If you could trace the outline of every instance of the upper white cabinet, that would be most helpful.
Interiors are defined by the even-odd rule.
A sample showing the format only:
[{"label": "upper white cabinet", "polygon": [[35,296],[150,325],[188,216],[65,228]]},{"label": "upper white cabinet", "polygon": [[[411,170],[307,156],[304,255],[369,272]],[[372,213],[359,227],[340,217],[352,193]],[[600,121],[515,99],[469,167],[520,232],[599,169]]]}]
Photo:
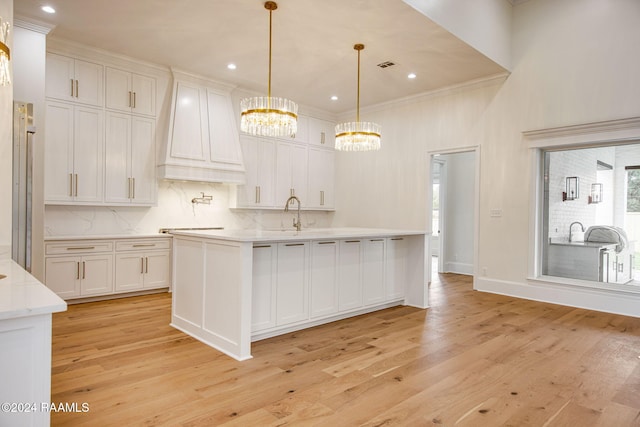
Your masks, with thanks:
[{"label": "upper white cabinet", "polygon": [[50,98],[81,103],[96,106],[103,106],[103,79],[104,69],[103,65],[80,60],[65,56],[56,54],[48,53],[46,59],[46,96]]},{"label": "upper white cabinet", "polygon": [[244,183],[244,167],[237,128],[231,103],[230,90],[214,82],[174,71],[174,87],[168,139],[164,157],[159,166],[160,178],[208,182]]},{"label": "upper white cabinet", "polygon": [[106,111],[106,143],[105,202],[112,204],[154,205],[156,199],[155,120],[150,118],[134,116],[128,114]]},{"label": "upper white cabinet", "polygon": [[274,140],[243,135],[241,135],[240,140],[246,172],[246,184],[237,187],[237,199],[236,206],[257,208],[258,207],[270,207],[275,205],[275,185],[276,145]]},{"label": "upper white cabinet", "polygon": [[104,160],[103,111],[99,109],[58,102],[48,102],[46,107],[45,182],[45,203],[71,203],[94,204],[103,200],[103,170]]},{"label": "upper white cabinet", "polygon": [[334,209],[335,167],[335,150],[329,150],[321,149],[314,147],[309,147],[308,152],[308,188],[307,207],[315,209]]},{"label": "upper white cabinet", "polygon": [[310,144],[321,146],[333,149],[335,144],[335,124],[331,122],[324,120],[314,118],[310,118],[308,122],[308,139]]},{"label": "upper white cabinet", "polygon": [[301,202],[301,204],[305,204],[307,200],[307,148],[305,145],[286,143],[277,141],[276,166],[276,201],[275,199],[276,206],[283,206],[290,196],[296,196]]},{"label": "upper white cabinet", "polygon": [[110,67],[106,67],[106,108],[127,112],[152,116],[156,116],[156,82],[155,78]]}]

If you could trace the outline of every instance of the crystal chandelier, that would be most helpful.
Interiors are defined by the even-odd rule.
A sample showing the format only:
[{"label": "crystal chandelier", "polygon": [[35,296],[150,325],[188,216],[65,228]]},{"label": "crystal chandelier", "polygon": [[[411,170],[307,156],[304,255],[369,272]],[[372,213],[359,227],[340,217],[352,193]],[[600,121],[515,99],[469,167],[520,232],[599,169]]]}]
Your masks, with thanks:
[{"label": "crystal chandelier", "polygon": [[11,84],[10,65],[9,67],[10,55],[10,50],[6,44],[8,40],[9,26],[9,22],[4,22],[0,16],[0,86],[6,86]]},{"label": "crystal chandelier", "polygon": [[364,44],[355,44],[354,49],[358,51],[357,106],[355,122],[349,122],[338,124],[335,128],[336,137],[335,142],[335,149],[341,151],[372,151],[380,149],[381,132],[381,128],[378,124],[371,122],[361,122],[359,113],[360,103],[360,51],[364,49]]},{"label": "crystal chandelier", "polygon": [[268,86],[268,96],[264,97],[255,97],[242,99],[240,103],[241,113],[241,130],[246,133],[253,135],[264,136],[294,136],[297,131],[297,113],[298,107],[296,103],[285,98],[271,97],[272,29],[272,12],[277,9],[277,4],[272,1],[268,1],[263,5],[269,12],[269,63]]}]

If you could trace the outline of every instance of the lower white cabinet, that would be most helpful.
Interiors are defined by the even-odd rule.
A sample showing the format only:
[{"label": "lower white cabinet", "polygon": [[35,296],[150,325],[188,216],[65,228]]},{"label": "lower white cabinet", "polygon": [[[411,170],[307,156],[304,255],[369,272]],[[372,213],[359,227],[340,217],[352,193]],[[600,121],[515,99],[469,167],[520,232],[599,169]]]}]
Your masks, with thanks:
[{"label": "lower white cabinet", "polygon": [[296,322],[308,319],[309,314],[307,273],[308,269],[308,256],[309,242],[292,242],[290,243],[278,243],[278,250],[276,286],[276,324],[279,326]]},{"label": "lower white cabinet", "polygon": [[45,284],[62,298],[69,299],[109,295],[119,293],[170,287],[171,283],[171,237],[162,237],[156,238],[134,239],[112,239],[64,241],[53,241],[45,243]]},{"label": "lower white cabinet", "polygon": [[47,258],[45,263],[46,275],[46,285],[62,298],[84,297],[105,294],[113,292],[112,268],[113,262],[113,254],[97,254],[94,255],[55,257]]},{"label": "lower white cabinet", "polygon": [[408,245],[405,237],[391,237],[386,239],[387,248],[386,263],[386,299],[390,299],[404,298],[408,277],[407,273]]},{"label": "lower white cabinet", "polygon": [[333,314],[338,311],[338,275],[339,245],[338,241],[313,241],[311,248],[310,283],[310,317],[313,318]]},{"label": "lower white cabinet", "polygon": [[386,300],[385,284],[386,239],[382,238],[375,238],[373,239],[365,239],[363,247],[363,269],[362,273],[363,279],[363,305],[367,306],[383,302]]},{"label": "lower white cabinet", "polygon": [[339,309],[340,311],[362,307],[362,241],[353,239],[355,240],[344,240],[340,241],[339,274],[338,282],[339,294]]}]

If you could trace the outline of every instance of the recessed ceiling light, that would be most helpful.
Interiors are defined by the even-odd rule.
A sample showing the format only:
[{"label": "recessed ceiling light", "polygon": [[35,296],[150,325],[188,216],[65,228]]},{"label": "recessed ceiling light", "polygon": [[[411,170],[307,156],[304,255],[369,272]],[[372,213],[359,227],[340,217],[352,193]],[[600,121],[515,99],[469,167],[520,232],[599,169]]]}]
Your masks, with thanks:
[{"label": "recessed ceiling light", "polygon": [[416,78],[416,74],[415,73],[411,73],[406,76],[410,79],[414,79]]},{"label": "recessed ceiling light", "polygon": [[56,11],[52,6],[46,5],[45,6],[41,6],[43,7],[41,8],[44,12],[52,14],[56,12]]},{"label": "recessed ceiling light", "polygon": [[237,64],[229,63],[227,66],[227,68],[231,70],[235,70],[237,68],[236,65]]},{"label": "recessed ceiling light", "polygon": [[338,100],[338,97],[334,95],[332,97],[331,95],[331,100],[335,101]]}]

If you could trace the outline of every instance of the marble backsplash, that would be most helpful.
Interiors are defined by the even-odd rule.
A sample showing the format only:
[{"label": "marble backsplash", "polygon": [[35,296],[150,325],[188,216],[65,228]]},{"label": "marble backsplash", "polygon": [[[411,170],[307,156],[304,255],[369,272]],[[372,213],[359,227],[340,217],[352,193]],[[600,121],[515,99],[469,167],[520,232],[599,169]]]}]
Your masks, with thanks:
[{"label": "marble backsplash", "polygon": [[[160,228],[197,227],[222,227],[230,229],[292,228],[293,213],[280,210],[243,210],[229,209],[229,192],[234,190],[230,185],[187,182],[160,181],[158,188],[158,205],[154,207],[104,206],[67,206],[49,205],[45,206],[45,237],[72,236],[136,235],[157,233]],[[333,216],[332,212],[309,212],[303,211],[301,217],[303,228],[319,228],[330,227]],[[209,204],[192,203],[192,198],[201,197],[202,193],[213,198]]]}]

